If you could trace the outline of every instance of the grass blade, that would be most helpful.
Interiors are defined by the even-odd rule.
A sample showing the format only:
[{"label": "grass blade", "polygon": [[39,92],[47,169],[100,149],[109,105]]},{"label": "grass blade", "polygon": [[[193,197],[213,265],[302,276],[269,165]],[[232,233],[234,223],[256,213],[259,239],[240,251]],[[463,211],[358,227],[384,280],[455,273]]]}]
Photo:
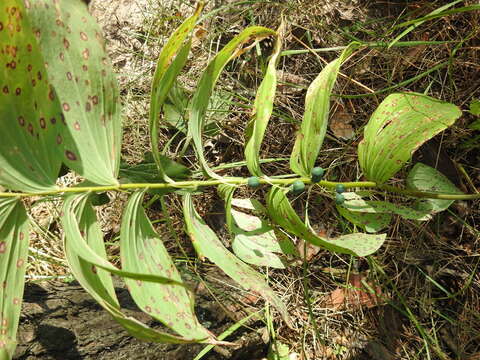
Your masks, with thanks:
[{"label": "grass blade", "polygon": [[48,67],[48,79],[55,88],[63,110],[65,130],[59,141],[63,145],[63,162],[91,182],[104,185],[115,185],[120,161],[120,149],[122,136],[118,84],[105,50],[100,28],[93,17],[89,13],[86,5],[83,1],[60,0],[54,2],[45,0],[29,1],[28,15]]},{"label": "grass blade", "polygon": [[0,143],[0,184],[4,185],[10,189],[28,192],[53,190],[62,160],[61,150],[58,144],[58,139],[63,131],[61,121],[62,111],[55,92],[49,85],[43,57],[38,46],[22,1],[18,0],[3,0],[0,12],[0,43],[2,47],[0,54],[0,61],[2,68],[0,75],[0,132],[2,136]]},{"label": "grass blade", "polygon": [[214,178],[220,178],[210,168],[205,158],[203,151],[204,149],[202,139],[205,121],[205,117],[211,95],[222,70],[228,62],[242,54],[250,48],[253,44],[247,45],[252,41],[258,41],[266,37],[276,35],[276,31],[255,25],[244,30],[230,41],[214,58],[209,64],[200,79],[195,93],[192,99],[190,116],[189,117],[187,138],[193,140],[195,150],[202,169],[206,176]]},{"label": "grass blade", "polygon": [[[158,60],[151,91],[150,120],[149,119],[150,137],[153,156],[161,177],[166,181],[172,181],[165,171],[158,147],[158,124],[160,117],[162,107],[178,75],[186,63],[191,46],[191,37],[189,37],[203,8],[203,3],[200,2],[194,14],[190,17],[178,28],[174,32],[163,48]],[[186,42],[187,36],[189,38]]]},{"label": "grass blade", "polygon": [[252,269],[251,267],[240,260],[225,248],[213,231],[205,223],[199,216],[194,207],[191,194],[183,195],[183,209],[186,226],[186,230],[197,252],[211,261],[246,290],[251,290],[260,295],[277,309],[288,326],[292,325],[288,312],[284,304],[267,284],[260,274]]},{"label": "grass blade", "polygon": [[328,123],[330,103],[330,96],[338,74],[341,65],[352,53],[360,45],[357,43],[352,43],[343,51],[339,58],[326,65],[326,66],[308,88],[305,100],[305,109],[301,127],[297,135],[296,139],[290,160],[290,166],[293,171],[301,176],[309,177],[312,169],[314,166],[319,152],[323,143]]},{"label": "grass blade", "polygon": [[413,93],[391,94],[383,101],[372,115],[364,131],[364,139],[359,143],[358,153],[360,165],[367,178],[380,184],[391,178],[410,159],[412,154],[425,142],[454,123],[462,114],[461,110],[456,106],[421,94]]},{"label": "grass blade", "polygon": [[[137,273],[145,273],[159,275],[169,278],[181,283],[182,279],[166,249],[145,213],[142,204],[144,192],[135,192],[130,198],[124,210],[121,229],[120,246],[122,266],[124,270]],[[174,285],[164,285],[127,279],[126,283],[135,302],[142,310],[184,337],[200,339],[213,339],[213,335],[199,323],[195,315],[193,299],[190,294],[185,288]]]},{"label": "grass blade", "polygon": [[285,190],[278,187],[272,187],[267,195],[267,210],[272,220],[284,229],[300,238],[317,246],[322,247],[330,251],[359,256],[366,256],[372,254],[380,248],[386,238],[386,234],[369,234],[357,233],[344,235],[334,239],[329,239],[320,237],[312,232],[302,221],[294,210],[285,194]]},{"label": "grass blade", "polygon": [[0,285],[0,328],[0,359],[8,360],[12,358],[16,347],[16,335],[20,314],[24,288],[26,263],[27,263],[28,247],[28,241],[29,228],[27,215],[23,204],[15,199],[0,199]]},{"label": "grass blade", "polygon": [[246,136],[247,140],[245,148],[245,156],[248,168],[251,174],[257,176],[261,176],[262,172],[260,166],[259,154],[265,131],[272,113],[277,84],[277,78],[276,67],[281,49],[285,28],[283,20],[282,23],[277,31],[277,35],[273,53],[268,63],[265,75],[258,89],[251,118],[246,129]]}]

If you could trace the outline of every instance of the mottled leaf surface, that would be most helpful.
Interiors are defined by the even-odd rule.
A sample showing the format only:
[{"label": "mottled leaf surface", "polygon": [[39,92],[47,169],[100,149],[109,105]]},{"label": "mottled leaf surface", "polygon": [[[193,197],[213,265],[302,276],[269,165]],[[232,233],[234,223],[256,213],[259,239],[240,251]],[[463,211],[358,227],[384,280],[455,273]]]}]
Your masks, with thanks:
[{"label": "mottled leaf surface", "polygon": [[391,215],[388,213],[369,213],[357,212],[351,211],[341,205],[336,205],[337,210],[339,214],[352,223],[360,227],[369,233],[377,232],[383,229],[389,225],[391,221]]},{"label": "mottled leaf surface", "polygon": [[263,80],[258,88],[251,117],[246,129],[246,137],[247,141],[245,147],[245,155],[247,166],[251,174],[257,176],[262,176],[259,156],[261,144],[272,113],[277,84],[277,74],[276,67],[280,53],[285,29],[285,25],[282,21],[281,27],[277,30],[277,35],[273,53],[268,63],[266,72]]},{"label": "mottled leaf surface", "polygon": [[339,58],[327,64],[317,77],[308,88],[305,100],[305,109],[301,127],[297,135],[290,161],[290,166],[293,171],[299,175],[309,177],[312,169],[314,166],[319,152],[323,143],[328,123],[330,104],[330,96],[338,74],[341,65],[352,53],[358,47],[358,43],[352,43],[343,51]]},{"label": "mottled leaf surface", "polygon": [[360,166],[368,179],[380,183],[387,181],[409,161],[413,153],[425,142],[454,123],[462,114],[461,110],[456,106],[421,94],[411,93],[403,93],[389,95],[379,106],[373,114],[364,130],[364,139],[360,142],[358,151]]},{"label": "mottled leaf surface", "polygon": [[178,75],[181,71],[186,63],[191,46],[191,33],[200,14],[204,5],[200,2],[194,14],[175,30],[163,48],[159,56],[156,69],[153,80],[151,92],[150,120],[149,125],[153,156],[161,177],[166,181],[171,181],[164,168],[158,146],[158,126],[162,107],[173,86]]},{"label": "mottled leaf surface", "polygon": [[96,216],[90,203],[88,194],[67,196],[63,210],[64,214],[61,219],[65,233],[64,244],[64,249],[67,261],[73,274],[82,287],[131,334],[136,337],[147,341],[167,343],[181,343],[198,341],[200,339],[187,339],[152,329],[133,318],[127,316],[121,311],[119,303],[114,291],[114,287],[110,273],[114,273],[120,276],[134,278],[140,281],[145,280],[167,283],[174,281],[157,275],[146,274],[140,276],[124,271],[120,271],[108,262],[105,249],[101,230],[96,220]]},{"label": "mottled leaf surface", "polygon": [[342,206],[352,212],[376,214],[396,214],[406,219],[424,221],[429,220],[431,217],[427,211],[421,211],[409,207],[378,200],[365,200],[359,195],[353,192],[343,193],[345,201]]},{"label": "mottled leaf surface", "polygon": [[214,173],[209,166],[204,155],[204,148],[202,140],[205,122],[205,118],[209,102],[218,79],[222,70],[229,61],[239,56],[251,47],[251,42],[276,34],[273,30],[257,26],[253,26],[245,29],[228,43],[224,47],[211,61],[202,75],[199,81],[194,95],[192,100],[188,126],[188,138],[193,140],[195,150],[202,169],[207,176],[214,178],[219,178],[220,176]]},{"label": "mottled leaf surface", "polygon": [[22,203],[15,199],[0,199],[0,308],[0,359],[12,359],[16,345],[16,335],[20,314],[24,287],[28,250],[28,238],[29,230],[27,214]]},{"label": "mottled leaf surface", "polygon": [[200,217],[194,207],[191,195],[189,194],[183,196],[183,208],[186,226],[186,230],[191,240],[194,247],[198,253],[207,258],[245,289],[253,291],[263,297],[277,309],[286,323],[291,326],[291,320],[284,304],[267,284],[261,275],[226,249],[222,243],[211,229]]},{"label": "mottled leaf surface", "polygon": [[117,184],[117,178],[120,156],[121,137],[122,135],[118,85],[109,60],[105,51],[100,29],[96,22],[88,12],[86,4],[80,1],[62,0],[51,1],[47,0],[30,0],[26,2],[28,13],[34,32],[43,54],[47,65],[48,78],[54,87],[60,102],[66,126],[63,135],[56,140],[63,146],[63,162],[87,179],[100,185]]},{"label": "mottled leaf surface", "polygon": [[0,11],[0,130],[1,135],[0,148],[0,184],[12,190],[31,192],[54,189],[62,158],[59,141],[62,137],[63,127],[61,123],[62,112],[55,92],[49,83],[43,57],[38,46],[22,1],[16,0],[2,0]]},{"label": "mottled leaf surface", "polygon": [[[146,215],[142,205],[144,193],[139,191],[131,195],[123,214],[120,241],[120,252],[123,270],[136,273],[144,273],[163,276],[182,283],[180,275],[161,240]],[[174,285],[167,285],[135,280],[125,279],[127,285],[134,301],[142,310],[184,337],[202,339],[209,338],[213,335],[200,324],[195,316],[191,294],[185,288]]]},{"label": "mottled leaf surface", "polygon": [[[411,170],[407,178],[407,186],[409,189],[426,192],[448,194],[462,194],[462,192],[444,175],[435,169],[422,163],[417,163]],[[416,206],[417,210],[433,213],[444,211],[455,201],[451,200],[430,199],[421,199],[417,201]]]},{"label": "mottled leaf surface", "polygon": [[273,221],[289,232],[306,241],[331,251],[358,256],[366,256],[372,254],[380,248],[386,238],[386,234],[369,234],[357,233],[344,235],[333,239],[328,239],[313,233],[304,223],[296,213],[285,194],[286,190],[279,187],[272,187],[267,195],[267,211]]}]

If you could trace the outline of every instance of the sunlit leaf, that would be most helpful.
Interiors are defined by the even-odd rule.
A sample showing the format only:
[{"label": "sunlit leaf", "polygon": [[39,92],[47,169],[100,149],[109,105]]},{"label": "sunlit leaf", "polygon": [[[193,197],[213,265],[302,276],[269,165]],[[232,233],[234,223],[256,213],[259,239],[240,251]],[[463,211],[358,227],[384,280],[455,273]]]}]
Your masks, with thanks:
[{"label": "sunlit leaf", "polygon": [[12,359],[16,345],[16,334],[20,315],[25,279],[25,273],[28,251],[28,218],[24,207],[21,202],[16,199],[0,199],[0,359],[5,360]]},{"label": "sunlit leaf", "polygon": [[[120,240],[120,251],[123,270],[138,273],[144,273],[163,276],[182,283],[180,275],[177,270],[163,243],[147,217],[142,206],[144,192],[137,192],[132,194],[127,204],[123,215]],[[135,302],[141,309],[179,334],[186,337],[200,339],[214,336],[199,323],[194,313],[193,300],[185,288],[174,285],[165,285],[126,279],[126,283]]]},{"label": "sunlit leaf", "polygon": [[281,49],[285,28],[284,21],[277,31],[277,35],[273,53],[269,61],[265,75],[258,89],[251,117],[246,129],[246,138],[245,155],[247,166],[251,174],[257,176],[261,176],[262,172],[260,166],[259,154],[265,131],[272,113],[277,84],[277,74],[276,67]]},{"label": "sunlit leaf", "polygon": [[409,207],[384,201],[374,200],[365,200],[359,195],[353,192],[346,192],[342,194],[345,196],[345,201],[342,206],[352,212],[375,214],[396,214],[406,219],[424,221],[431,219],[431,217],[428,211],[422,211]]},{"label": "sunlit leaf", "polygon": [[65,201],[62,219],[62,224],[65,231],[64,248],[68,263],[73,274],[82,287],[132,335],[143,340],[155,342],[176,343],[196,342],[201,339],[187,339],[152,329],[133,318],[126,316],[121,310],[114,288],[110,273],[114,273],[120,276],[132,278],[142,281],[156,281],[160,283],[174,283],[181,287],[183,284],[158,275],[144,274],[137,274],[118,270],[112,264],[108,262],[102,236],[101,230],[96,220],[95,214],[89,202],[88,194],[68,196]]},{"label": "sunlit leaf", "polygon": [[[435,193],[448,194],[462,194],[462,193],[450,180],[437,170],[422,163],[417,163],[411,170],[407,178],[407,187],[413,190]],[[451,200],[430,199],[422,199],[417,201],[416,206],[417,210],[433,213],[444,211],[455,201]]]},{"label": "sunlit leaf", "polygon": [[220,186],[219,191],[225,202],[226,221],[227,226],[233,238],[232,243],[232,250],[240,259],[248,263],[259,266],[268,266],[276,268],[283,268],[285,267],[281,259],[276,253],[281,254],[283,251],[274,231],[268,223],[258,217],[232,208],[233,200],[237,203],[241,201],[243,205],[243,209],[247,209],[260,211],[259,205],[256,201],[248,199],[233,199],[233,193],[236,187],[228,186]]},{"label": "sunlit leaf", "polygon": [[199,3],[194,14],[190,17],[178,28],[173,33],[163,48],[158,60],[156,69],[152,85],[149,128],[150,128],[150,137],[154,159],[162,178],[166,181],[171,181],[164,169],[158,147],[158,124],[160,117],[161,110],[166,99],[175,82],[176,78],[186,63],[191,46],[191,33],[200,14],[203,8],[203,3]]},{"label": "sunlit leaf", "polygon": [[297,135],[290,161],[290,166],[293,171],[301,176],[310,176],[311,171],[315,164],[319,152],[323,143],[326,132],[329,117],[330,101],[330,96],[338,74],[341,65],[352,53],[360,45],[357,43],[352,43],[343,51],[339,58],[327,64],[317,77],[311,84],[308,89],[305,100],[305,109],[301,127]]},{"label": "sunlit leaf", "polygon": [[370,233],[378,232],[386,227],[390,224],[391,219],[391,215],[388,213],[369,213],[357,212],[351,211],[341,205],[336,205],[337,211],[345,218],[352,223],[362,228],[366,231]]},{"label": "sunlit leaf", "polygon": [[392,177],[411,157],[413,153],[425,142],[454,123],[462,114],[460,109],[455,105],[437,100],[421,94],[411,93],[389,95],[379,106],[373,114],[364,130],[364,139],[360,142],[358,152],[360,165],[367,178],[378,183],[383,183]]},{"label": "sunlit leaf", "polygon": [[87,179],[98,184],[116,184],[120,157],[121,138],[122,134],[118,86],[105,50],[100,28],[88,11],[86,4],[82,1],[60,0],[37,0],[26,2],[33,29],[47,64],[48,79],[55,89],[63,111],[64,119],[56,118],[57,122],[64,122],[66,126],[64,133],[57,140],[63,147],[63,162]]},{"label": "sunlit leaf", "polygon": [[213,90],[222,70],[229,61],[239,56],[252,46],[251,40],[257,41],[266,37],[277,34],[273,30],[258,26],[254,26],[246,29],[232,39],[213,59],[209,64],[199,80],[196,91],[192,100],[188,126],[188,138],[193,140],[195,150],[202,169],[206,175],[210,177],[219,178],[210,168],[205,158],[202,137],[204,131],[205,117]]},{"label": "sunlit leaf", "polygon": [[333,239],[328,239],[313,233],[304,223],[296,213],[285,194],[287,190],[277,187],[272,187],[267,195],[267,211],[273,221],[289,232],[306,241],[331,251],[359,256],[366,256],[372,254],[380,248],[386,238],[386,234],[370,234],[356,233],[344,235]]},{"label": "sunlit leaf", "polygon": [[3,0],[0,12],[0,67],[0,131],[1,135],[0,148],[0,184],[14,190],[29,192],[49,190],[54,188],[62,160],[61,150],[58,143],[63,131],[62,118],[62,111],[55,92],[49,84],[43,58],[24,9],[23,1],[17,0]]},{"label": "sunlit leaf", "polygon": [[262,276],[248,265],[243,262],[226,249],[216,235],[200,217],[194,207],[191,195],[189,194],[183,196],[183,208],[186,226],[186,230],[196,251],[202,256],[207,258],[245,289],[254,291],[263,297],[277,309],[286,323],[291,326],[291,320],[284,304],[267,284]]}]

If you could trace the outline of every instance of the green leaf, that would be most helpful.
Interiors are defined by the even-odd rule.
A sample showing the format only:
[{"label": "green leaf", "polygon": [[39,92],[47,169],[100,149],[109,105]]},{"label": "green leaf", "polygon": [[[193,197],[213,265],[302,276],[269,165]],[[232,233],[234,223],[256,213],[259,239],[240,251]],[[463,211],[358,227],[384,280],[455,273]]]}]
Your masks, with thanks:
[{"label": "green leaf", "polygon": [[45,67],[45,61],[38,46],[24,8],[23,1],[17,0],[3,0],[0,12],[0,42],[2,49],[0,57],[0,132],[2,137],[0,143],[0,184],[14,190],[30,192],[53,190],[62,160],[61,150],[58,143],[64,128],[61,122],[62,116],[62,111],[55,92],[49,84]]},{"label": "green leaf", "polygon": [[476,116],[480,116],[480,100],[478,99],[473,99],[470,103],[469,108],[469,112],[474,115]]},{"label": "green leaf", "polygon": [[[142,206],[144,192],[136,192],[130,197],[123,214],[120,241],[120,252],[123,270],[136,273],[144,273],[161,276],[172,279],[178,282],[183,282],[177,270],[162,241],[155,231]],[[195,315],[193,299],[186,289],[175,285],[165,285],[126,279],[126,283],[135,302],[141,309],[179,334],[185,337],[201,339],[211,338],[212,334],[199,323]]]},{"label": "green leaf", "polygon": [[346,200],[342,205],[343,207],[352,212],[375,214],[396,214],[406,219],[424,221],[431,219],[429,212],[414,209],[410,207],[404,206],[383,201],[373,200],[365,200],[359,195],[353,192],[347,192],[343,194]]},{"label": "green leaf", "polygon": [[291,327],[292,323],[286,307],[274,292],[265,282],[262,276],[248,265],[243,262],[226,249],[216,235],[200,217],[194,207],[191,195],[187,194],[183,196],[183,209],[185,220],[187,233],[191,239],[194,247],[199,255],[207,258],[217,266],[246,290],[251,290],[260,295],[277,309],[286,323]]},{"label": "green leaf", "polygon": [[265,221],[256,216],[248,214],[244,212],[233,209],[231,204],[239,204],[245,209],[261,212],[261,206],[257,201],[248,199],[234,199],[233,194],[236,188],[232,186],[224,185],[219,185],[219,192],[225,201],[226,221],[230,234],[233,236],[232,247],[233,252],[242,260],[248,263],[259,266],[269,266],[275,268],[285,268],[281,258],[274,253],[282,253],[282,247],[276,236],[272,227]]},{"label": "green leaf", "polygon": [[279,187],[272,187],[267,195],[267,210],[272,220],[284,229],[300,238],[317,246],[322,247],[330,251],[348,254],[356,256],[366,256],[372,254],[380,248],[386,238],[386,234],[370,234],[356,233],[344,235],[334,239],[329,239],[320,237],[312,232],[302,221],[294,210],[285,194],[288,189],[283,189]]},{"label": "green leaf", "polygon": [[158,123],[160,118],[161,110],[166,99],[175,82],[176,78],[186,63],[191,46],[191,37],[189,37],[203,8],[203,3],[200,2],[194,14],[186,20],[180,27],[176,29],[163,48],[158,60],[156,69],[152,85],[149,128],[150,128],[150,137],[154,159],[162,178],[166,181],[171,181],[164,169],[158,147]]},{"label": "green leaf", "polygon": [[32,26],[47,64],[48,79],[55,89],[63,111],[65,128],[62,136],[57,138],[57,142],[63,145],[63,162],[82,176],[94,183],[105,185],[116,185],[120,158],[121,137],[122,137],[120,101],[117,82],[105,50],[100,28],[93,17],[89,13],[86,5],[83,1],[61,0],[56,1],[44,0],[28,1],[28,15],[32,22]]},{"label": "green leaf", "polygon": [[230,41],[214,58],[209,64],[200,79],[196,91],[192,100],[188,126],[188,133],[187,138],[193,140],[195,150],[203,171],[208,176],[214,178],[220,178],[210,168],[205,158],[203,151],[202,135],[203,135],[205,123],[205,117],[213,90],[222,70],[229,61],[239,56],[251,47],[248,43],[253,40],[257,41],[261,39],[273,35],[277,35],[275,31],[263,27],[253,26],[244,30]]},{"label": "green leaf", "polygon": [[16,199],[0,199],[0,359],[12,359],[16,345],[16,335],[20,314],[24,287],[28,250],[28,241],[29,228],[27,215],[24,207],[21,202]]},{"label": "green leaf", "polygon": [[251,117],[246,129],[246,139],[245,154],[247,166],[251,174],[255,176],[262,176],[259,154],[262,141],[272,113],[277,84],[277,76],[276,67],[281,49],[285,28],[283,20],[280,27],[277,31],[277,35],[273,53],[268,63],[266,72],[257,92]]},{"label": "green leaf", "polygon": [[391,215],[387,213],[367,213],[357,212],[351,211],[341,205],[336,205],[337,210],[341,216],[342,216],[352,223],[362,228],[369,233],[374,233],[379,231],[383,229],[389,225],[391,220]]},{"label": "green leaf", "polygon": [[123,277],[127,277],[143,281],[155,281],[161,283],[183,286],[183,284],[171,279],[157,275],[133,273],[116,269],[112,264],[108,262],[102,236],[101,230],[96,220],[96,216],[90,203],[88,194],[66,196],[63,212],[61,219],[65,233],[64,244],[65,254],[72,273],[85,290],[119,323],[131,334],[136,337],[147,341],[167,343],[179,343],[196,342],[201,339],[187,339],[152,329],[133,318],[127,316],[121,311],[110,274],[113,273]]},{"label": "green leaf", "polygon": [[331,92],[335,83],[341,64],[346,60],[359,45],[358,43],[351,43],[342,53],[339,58],[326,65],[326,66],[308,88],[305,100],[305,109],[301,127],[297,135],[296,139],[290,160],[290,166],[292,170],[300,176],[309,177],[314,166],[325,137],[329,117],[330,99]]},{"label": "green leaf", "polygon": [[[450,180],[437,170],[422,163],[417,163],[411,170],[407,178],[407,186],[409,189],[426,192],[446,194],[462,194],[462,193]],[[445,210],[455,201],[451,200],[431,199],[423,199],[417,200],[416,207],[418,210],[432,213],[437,213]]]},{"label": "green leaf", "polygon": [[380,184],[391,178],[411,157],[413,153],[425,142],[454,123],[462,114],[461,110],[456,106],[421,94],[411,93],[389,95],[379,106],[373,114],[364,130],[364,139],[360,142],[358,152],[360,165],[367,178]]}]

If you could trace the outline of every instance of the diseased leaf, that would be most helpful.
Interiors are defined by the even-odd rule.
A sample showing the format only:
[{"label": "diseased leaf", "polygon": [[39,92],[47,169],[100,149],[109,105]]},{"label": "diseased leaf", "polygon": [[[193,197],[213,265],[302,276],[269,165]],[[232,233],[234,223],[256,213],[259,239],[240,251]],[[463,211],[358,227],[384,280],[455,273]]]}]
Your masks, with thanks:
[{"label": "diseased leaf", "polygon": [[411,157],[413,153],[425,142],[454,123],[456,119],[460,117],[462,113],[458,107],[452,104],[440,101],[424,95],[415,93],[404,93],[389,95],[379,106],[373,114],[364,130],[364,139],[360,142],[358,152],[360,165],[367,178],[378,183],[383,183],[392,177]]},{"label": "diseased leaf", "polygon": [[61,107],[55,91],[49,83],[43,57],[38,46],[22,1],[18,0],[3,0],[0,13],[0,132],[2,137],[0,143],[0,184],[14,190],[30,192],[53,190],[62,160],[61,150],[58,143],[63,131]]},{"label": "diseased leaf", "polygon": [[[143,273],[161,276],[172,279],[181,284],[182,280],[162,241],[155,231],[142,206],[144,192],[136,192],[130,197],[123,214],[120,241],[120,252],[123,270],[136,273]],[[202,339],[214,338],[212,334],[199,323],[195,315],[191,295],[185,288],[174,285],[168,285],[125,279],[126,283],[135,302],[141,309],[179,334],[184,337]]]},{"label": "diseased leaf", "polygon": [[29,242],[28,238],[29,230],[27,214],[24,207],[21,202],[16,199],[0,199],[0,359],[8,360],[12,358],[17,344],[16,336],[22,303]]},{"label": "diseased leaf", "polygon": [[259,154],[265,131],[272,113],[277,84],[277,74],[276,67],[281,49],[285,28],[283,20],[280,27],[277,31],[277,35],[273,53],[268,63],[266,72],[257,92],[251,117],[246,129],[246,139],[245,154],[247,166],[251,174],[255,176],[262,176],[262,172],[260,166]]},{"label": "diseased leaf", "polygon": [[194,207],[191,194],[183,195],[183,208],[187,232],[197,253],[207,258],[245,289],[254,291],[263,297],[273,305],[279,312],[286,323],[291,327],[292,323],[285,306],[275,293],[265,282],[261,275],[239,259],[226,249],[212,230],[205,223],[199,216]]},{"label": "diseased leaf", "polygon": [[428,211],[417,210],[409,207],[378,200],[365,200],[360,196],[353,192],[346,192],[342,194],[345,196],[345,201],[342,206],[352,212],[375,214],[396,214],[406,219],[424,221],[431,219]]},{"label": "diseased leaf", "polygon": [[328,122],[330,105],[330,96],[338,74],[341,65],[352,53],[360,45],[357,43],[352,43],[343,51],[339,58],[326,65],[326,66],[309,86],[305,100],[305,110],[300,130],[299,129],[290,160],[290,166],[293,171],[301,176],[309,177],[314,166],[319,152],[323,143],[326,132]]},{"label": "diseased leaf", "polygon": [[191,46],[191,34],[197,20],[203,8],[203,2],[200,2],[194,14],[183,22],[181,26],[176,29],[163,48],[158,60],[156,69],[152,85],[149,128],[150,128],[150,137],[154,159],[161,177],[166,181],[172,181],[165,172],[158,147],[158,123],[160,119],[161,110],[169,93],[173,86],[178,75],[186,63]]},{"label": "diseased leaf", "polygon": [[191,103],[191,108],[189,117],[187,141],[193,140],[195,150],[202,169],[207,176],[214,178],[220,178],[220,176],[215,174],[209,166],[205,158],[202,137],[204,131],[205,121],[205,117],[212,92],[219,77],[222,70],[229,61],[239,56],[251,47],[248,43],[252,41],[257,41],[266,37],[277,34],[273,30],[258,26],[254,26],[246,29],[232,39],[213,59],[209,64],[199,80],[196,90]]},{"label": "diseased leaf", "polygon": [[102,233],[93,210],[89,202],[88,194],[66,196],[64,207],[64,214],[61,219],[65,233],[64,244],[65,254],[72,273],[85,290],[127,330],[133,336],[147,341],[167,343],[178,343],[197,342],[203,340],[201,339],[179,337],[152,329],[133,318],[125,315],[121,310],[115,292],[110,272],[122,276],[147,281],[156,281],[160,283],[184,285],[176,281],[158,275],[144,274],[137,274],[118,270],[108,262],[103,242]]},{"label": "diseased leaf", "polygon": [[391,220],[391,215],[388,213],[369,213],[357,212],[351,211],[341,205],[336,205],[337,210],[344,218],[368,232],[371,233],[377,232],[383,229],[389,225]]},{"label": "diseased leaf", "polygon": [[66,126],[62,135],[56,139],[63,148],[63,162],[82,176],[96,184],[109,185],[117,184],[117,177],[120,160],[120,150],[122,134],[118,85],[109,60],[106,54],[100,28],[88,11],[87,6],[82,1],[60,0],[53,1],[45,0],[26,1],[28,13],[34,32],[47,64],[48,79],[54,87],[63,111],[64,119],[57,118],[56,122],[64,122]]},{"label": "diseased leaf", "polygon": [[272,187],[267,195],[267,211],[273,221],[289,232],[308,242],[331,251],[358,256],[366,256],[372,254],[380,248],[386,238],[386,234],[369,234],[357,233],[344,235],[334,239],[328,239],[314,234],[302,221],[294,210],[285,194],[286,189],[278,187]]},{"label": "diseased leaf", "polygon": [[[407,178],[407,187],[413,190],[435,193],[450,194],[462,194],[462,192],[445,176],[435,169],[422,163],[417,163],[411,170]],[[421,211],[432,213],[437,213],[445,210],[455,201],[451,200],[431,199],[421,199],[417,201],[415,208]]]}]

